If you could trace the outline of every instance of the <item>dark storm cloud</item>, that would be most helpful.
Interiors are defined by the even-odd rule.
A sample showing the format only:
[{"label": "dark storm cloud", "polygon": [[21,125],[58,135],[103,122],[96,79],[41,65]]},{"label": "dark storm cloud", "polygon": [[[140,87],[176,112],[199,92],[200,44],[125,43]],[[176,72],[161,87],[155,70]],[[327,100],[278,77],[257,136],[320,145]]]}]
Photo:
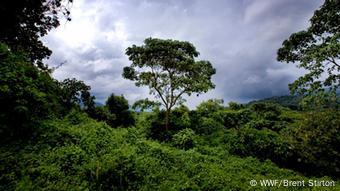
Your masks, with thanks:
[{"label": "dark storm cloud", "polygon": [[309,19],[317,8],[321,5],[323,1],[297,0],[213,0],[209,1],[201,0],[171,0],[167,1],[151,0],[112,0],[88,1],[76,1],[71,11],[73,20],[50,34],[45,40],[54,53],[49,63],[54,66],[67,59],[67,63],[55,72],[54,76],[59,79],[70,77],[76,77],[84,81],[92,86],[94,94],[102,101],[111,93],[124,94],[131,101],[147,97],[148,93],[147,88],[136,88],[132,82],[122,79],[121,74],[123,67],[129,64],[128,58],[124,55],[125,49],[133,44],[141,45],[144,39],[151,36],[160,38],[184,40],[192,42],[201,54],[199,58],[211,61],[217,70],[217,74],[212,78],[217,88],[199,98],[193,97],[187,100],[190,106],[194,106],[202,100],[210,98],[222,98],[227,101],[244,101],[288,93],[288,85],[302,73],[293,67],[295,66],[279,63],[275,59],[277,50],[283,41],[292,33],[307,27]]}]

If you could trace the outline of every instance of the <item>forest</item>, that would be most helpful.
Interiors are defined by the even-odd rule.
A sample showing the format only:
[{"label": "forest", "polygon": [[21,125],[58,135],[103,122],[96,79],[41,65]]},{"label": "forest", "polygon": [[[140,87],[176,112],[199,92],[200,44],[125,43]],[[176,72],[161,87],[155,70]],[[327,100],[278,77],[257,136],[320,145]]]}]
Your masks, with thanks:
[{"label": "forest", "polygon": [[340,101],[339,96],[340,72],[340,0],[325,0],[310,19],[308,28],[291,34],[277,51],[277,61],[303,67],[307,72],[289,85],[290,95],[257,100],[246,103],[229,102],[216,98],[207,99],[190,110],[185,101],[215,88],[212,76],[216,74],[214,64],[207,60],[197,60],[199,53],[195,46],[187,41],[146,37],[143,43],[128,47],[125,53],[130,62],[121,72],[121,78],[135,82],[136,87],[147,87],[154,99],[142,99],[130,104],[124,95],[113,92],[102,105],[98,103],[89,86],[84,81],[74,78],[59,80],[53,78],[52,74],[56,68],[49,67],[45,62],[53,52],[40,39],[59,25],[62,19],[72,22],[71,13],[72,0],[39,0],[11,2],[6,0],[0,2],[1,26],[0,37],[0,190],[206,190],[340,190]]}]

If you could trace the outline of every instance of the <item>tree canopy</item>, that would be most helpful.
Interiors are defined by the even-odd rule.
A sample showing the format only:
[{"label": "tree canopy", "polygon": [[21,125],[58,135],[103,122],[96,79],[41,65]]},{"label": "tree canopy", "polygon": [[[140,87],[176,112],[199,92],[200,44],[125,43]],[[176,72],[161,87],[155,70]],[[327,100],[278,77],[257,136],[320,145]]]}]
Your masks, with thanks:
[{"label": "tree canopy", "polygon": [[94,99],[95,101],[95,97],[90,94],[91,87],[87,85],[82,81],[81,81],[74,78],[70,79],[66,79],[61,82],[59,82],[59,86],[61,90],[61,95],[64,107],[68,111],[72,108],[76,106],[83,106],[85,110],[86,111],[90,112],[94,110],[95,104]]},{"label": "tree canopy", "polygon": [[123,77],[135,81],[136,86],[148,86],[150,89],[150,93],[159,98],[166,109],[166,129],[168,129],[168,120],[171,109],[177,104],[185,101],[182,96],[185,94],[190,95],[193,93],[198,93],[206,92],[210,89],[215,87],[211,80],[211,76],[216,72],[209,61],[195,61],[195,58],[200,54],[191,43],[184,41],[170,40],[166,40],[154,38],[147,38],[142,46],[133,45],[132,47],[127,48],[126,53],[132,62],[130,66],[124,68]]},{"label": "tree canopy", "polygon": [[340,1],[336,0],[325,0],[324,4],[317,10],[315,12],[313,16],[310,20],[310,25],[307,29],[292,34],[288,39],[283,42],[282,47],[278,50],[277,57],[278,61],[280,61],[296,63],[299,68],[303,68],[307,70],[307,73],[303,76],[299,77],[296,81],[289,86],[292,93],[300,93],[300,94],[320,92],[325,90],[335,91],[339,88],[340,82],[340,12]]},{"label": "tree canopy", "polygon": [[45,36],[50,30],[59,26],[61,16],[65,16],[67,20],[70,20],[69,3],[73,3],[73,0],[4,0],[0,2],[0,20],[1,24],[0,37],[0,41],[7,44],[12,50],[24,52],[28,54],[28,58],[41,69],[47,70],[47,68],[42,62],[43,59],[51,55],[52,51],[46,47],[40,39],[40,37]]},{"label": "tree canopy", "polygon": [[62,107],[61,100],[59,94],[60,90],[57,82],[46,72],[39,70],[29,62],[28,62],[26,57],[20,54],[10,51],[7,45],[0,43],[0,106],[0,136],[1,140],[14,138],[15,139],[20,136],[24,136],[42,119],[49,118],[54,115],[58,115],[61,111]]}]

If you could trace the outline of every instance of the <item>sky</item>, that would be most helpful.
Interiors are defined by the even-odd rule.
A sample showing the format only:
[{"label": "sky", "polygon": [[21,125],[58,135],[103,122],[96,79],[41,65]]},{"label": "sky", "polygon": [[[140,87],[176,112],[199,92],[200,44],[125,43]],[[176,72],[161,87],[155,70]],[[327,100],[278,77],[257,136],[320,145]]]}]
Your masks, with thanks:
[{"label": "sky", "polygon": [[311,17],[324,1],[320,0],[75,0],[71,7],[71,22],[62,21],[60,26],[43,38],[43,42],[54,52],[47,62],[51,68],[63,64],[51,74],[60,81],[66,78],[76,78],[91,86],[91,93],[95,95],[98,102],[105,103],[106,98],[112,93],[119,95],[123,94],[132,105],[137,99],[152,98],[147,87],[136,87],[133,82],[122,77],[123,67],[131,64],[125,53],[126,48],[132,45],[142,45],[144,40],[149,37],[187,41],[191,42],[200,53],[198,60],[209,60],[217,71],[212,80],[216,88],[198,96],[186,97],[188,107],[193,108],[203,101],[209,99],[223,99],[226,103],[233,101],[244,103],[252,100],[289,94],[288,85],[305,72],[292,64],[280,63],[276,61],[276,53],[283,41],[293,33],[307,28]]}]

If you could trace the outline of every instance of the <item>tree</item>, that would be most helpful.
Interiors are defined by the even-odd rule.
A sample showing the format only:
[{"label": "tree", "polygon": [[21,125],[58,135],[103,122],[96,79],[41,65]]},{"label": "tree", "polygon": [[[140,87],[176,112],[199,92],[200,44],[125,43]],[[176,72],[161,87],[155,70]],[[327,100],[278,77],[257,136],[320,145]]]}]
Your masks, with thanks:
[{"label": "tree", "polygon": [[62,108],[60,96],[60,90],[56,81],[46,72],[37,69],[37,67],[33,66],[24,55],[10,51],[9,47],[4,44],[0,43],[0,125],[0,140],[15,140],[18,138],[27,138],[33,127],[42,120],[56,116],[58,116]]},{"label": "tree", "polygon": [[108,98],[106,102],[106,107],[108,110],[110,114],[114,114],[115,118],[113,118],[108,121],[109,125],[113,127],[122,126],[126,127],[130,125],[133,125],[135,121],[131,112],[129,109],[128,101],[125,99],[123,95],[121,96],[117,96],[113,94],[111,94]]},{"label": "tree", "polygon": [[317,92],[322,92],[326,90],[335,92],[339,88],[340,82],[340,61],[339,63],[340,55],[340,0],[325,0],[324,4],[319,8],[321,9],[315,11],[313,16],[310,20],[310,26],[305,30],[294,33],[286,40],[283,43],[277,54],[277,60],[280,61],[296,63],[298,67],[306,69],[309,72],[303,76],[298,78],[295,82],[289,85],[289,87],[292,93],[309,94],[314,94]]},{"label": "tree", "polygon": [[90,91],[91,87],[87,85],[82,81],[80,81],[74,78],[70,79],[66,79],[61,82],[59,82],[59,84],[61,91],[61,95],[64,107],[65,107],[67,113],[71,108],[78,106],[82,106],[84,110],[90,114],[90,113],[94,112],[95,104],[94,99],[95,101],[95,97],[91,95],[89,91]]},{"label": "tree", "polygon": [[60,16],[63,15],[70,21],[69,3],[72,3],[73,0],[2,0],[0,3],[0,21],[1,25],[0,36],[0,41],[7,44],[13,51],[22,51],[27,53],[31,63],[36,64],[40,69],[47,70],[47,68],[42,62],[43,59],[51,55],[52,51],[45,47],[39,37],[45,36],[51,29],[56,28],[59,24]]},{"label": "tree", "polygon": [[142,46],[133,45],[132,47],[127,48],[126,53],[132,63],[129,67],[124,67],[123,77],[136,82],[136,86],[148,86],[150,89],[150,93],[160,99],[166,110],[165,129],[168,130],[169,118],[172,108],[176,105],[185,101],[182,96],[186,94],[190,96],[193,93],[198,93],[206,92],[215,86],[211,81],[211,76],[216,72],[209,61],[195,61],[195,58],[200,54],[191,43],[185,41],[169,40],[165,40],[153,38],[147,38]]}]

